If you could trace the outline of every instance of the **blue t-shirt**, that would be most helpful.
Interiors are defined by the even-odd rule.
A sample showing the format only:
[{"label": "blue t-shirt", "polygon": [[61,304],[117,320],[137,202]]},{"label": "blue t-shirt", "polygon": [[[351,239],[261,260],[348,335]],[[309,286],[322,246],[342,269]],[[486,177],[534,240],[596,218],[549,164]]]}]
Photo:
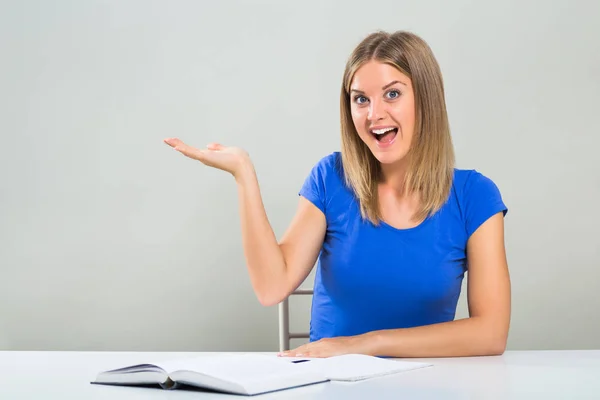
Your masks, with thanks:
[{"label": "blue t-shirt", "polygon": [[488,178],[474,170],[455,169],[453,183],[448,201],[441,209],[414,228],[398,229],[383,222],[378,226],[362,219],[356,197],[344,182],[341,153],[335,152],[319,160],[306,179],[299,194],[315,204],[325,215],[327,224],[326,235],[318,258],[311,312],[310,340],[315,341],[324,338],[356,335],[375,330],[414,327],[453,320],[466,267],[466,251],[467,241],[473,232],[491,216],[502,211],[505,215],[507,210],[496,185]]}]

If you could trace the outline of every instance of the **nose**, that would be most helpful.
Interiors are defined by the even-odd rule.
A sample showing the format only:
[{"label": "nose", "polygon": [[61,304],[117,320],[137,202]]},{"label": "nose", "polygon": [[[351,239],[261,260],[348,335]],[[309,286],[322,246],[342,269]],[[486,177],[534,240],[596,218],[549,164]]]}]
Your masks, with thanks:
[{"label": "nose", "polygon": [[370,105],[368,114],[368,118],[370,121],[374,121],[383,119],[385,116],[386,112],[385,108],[385,104],[384,104],[380,101],[373,100]]}]

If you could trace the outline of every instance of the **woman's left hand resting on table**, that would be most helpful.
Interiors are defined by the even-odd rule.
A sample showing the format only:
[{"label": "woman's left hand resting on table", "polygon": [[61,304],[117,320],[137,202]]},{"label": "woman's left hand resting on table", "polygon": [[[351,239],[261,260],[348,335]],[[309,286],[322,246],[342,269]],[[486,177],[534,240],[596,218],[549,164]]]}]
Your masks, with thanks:
[{"label": "woman's left hand resting on table", "polygon": [[283,357],[314,357],[318,358],[336,356],[347,354],[369,354],[370,352],[367,346],[369,342],[363,334],[358,336],[354,336],[327,338],[305,344],[296,348],[296,349],[285,351],[278,354]]}]

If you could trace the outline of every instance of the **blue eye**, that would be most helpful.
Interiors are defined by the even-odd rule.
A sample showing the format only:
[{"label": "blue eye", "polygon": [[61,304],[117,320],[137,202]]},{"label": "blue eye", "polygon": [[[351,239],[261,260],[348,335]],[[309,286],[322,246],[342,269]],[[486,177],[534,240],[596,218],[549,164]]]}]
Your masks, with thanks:
[{"label": "blue eye", "polygon": [[364,99],[366,102],[366,97],[361,95],[358,95],[354,97],[355,102],[359,104],[363,104],[362,103],[360,100],[360,99]]},{"label": "blue eye", "polygon": [[[397,90],[392,90],[388,92],[388,97],[390,97],[392,99],[398,98],[399,97],[401,93]],[[394,96],[389,96],[393,93],[397,94]]]}]

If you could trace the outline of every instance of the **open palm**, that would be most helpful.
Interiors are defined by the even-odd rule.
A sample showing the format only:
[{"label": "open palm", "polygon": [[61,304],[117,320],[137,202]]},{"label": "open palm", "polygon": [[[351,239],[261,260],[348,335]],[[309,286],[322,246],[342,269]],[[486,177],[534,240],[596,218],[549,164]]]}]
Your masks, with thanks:
[{"label": "open palm", "polygon": [[191,146],[185,143],[181,140],[177,138],[167,138],[164,142],[187,157],[197,160],[208,166],[220,169],[228,172],[236,176],[245,163],[249,161],[249,157],[246,151],[237,147],[229,147],[216,143],[209,144],[206,149],[199,149]]}]

